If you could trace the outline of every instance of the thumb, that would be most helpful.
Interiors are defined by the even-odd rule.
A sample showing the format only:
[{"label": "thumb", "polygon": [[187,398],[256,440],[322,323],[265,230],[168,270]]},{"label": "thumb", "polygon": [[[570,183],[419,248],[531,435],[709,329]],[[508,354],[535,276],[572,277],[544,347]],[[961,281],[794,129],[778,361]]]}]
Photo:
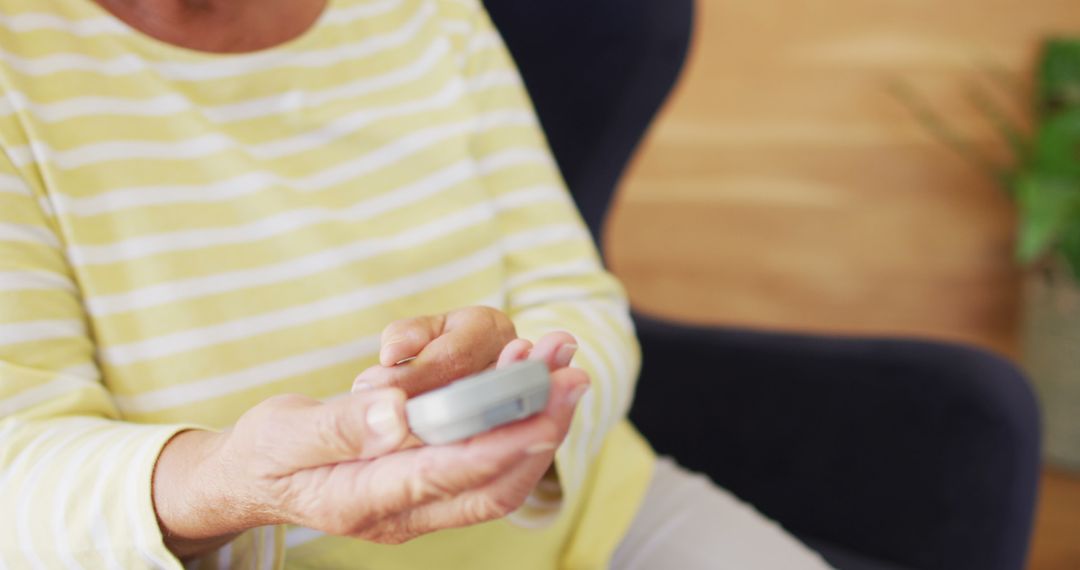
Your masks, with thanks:
[{"label": "thumb", "polygon": [[296,423],[301,433],[295,435],[301,441],[306,442],[296,460],[307,466],[316,466],[376,457],[393,451],[402,445],[408,433],[404,409],[405,394],[395,387],[347,394],[320,405],[307,408],[301,412],[309,417]]}]

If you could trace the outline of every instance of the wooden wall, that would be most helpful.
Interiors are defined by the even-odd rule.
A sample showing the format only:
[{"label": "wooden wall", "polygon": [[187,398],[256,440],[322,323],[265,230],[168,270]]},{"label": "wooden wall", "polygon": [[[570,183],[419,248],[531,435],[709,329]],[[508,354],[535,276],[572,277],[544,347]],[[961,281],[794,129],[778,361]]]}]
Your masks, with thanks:
[{"label": "wooden wall", "polygon": [[[1009,354],[1016,354],[1018,286],[1011,255],[1013,229],[1010,206],[990,180],[932,139],[889,88],[900,80],[941,107],[958,129],[995,154],[1005,156],[992,131],[968,101],[967,93],[974,83],[991,84],[1001,104],[1023,118],[1029,72],[1040,37],[1070,31],[1080,34],[1080,0],[894,0],[814,2],[793,0],[703,0],[699,2],[696,42],[681,85],[644,147],[621,192],[619,204],[608,224],[609,257],[640,309],[693,321],[839,333],[916,335],[973,342]],[[998,67],[1011,86],[1004,88],[987,79],[986,68]]]}]

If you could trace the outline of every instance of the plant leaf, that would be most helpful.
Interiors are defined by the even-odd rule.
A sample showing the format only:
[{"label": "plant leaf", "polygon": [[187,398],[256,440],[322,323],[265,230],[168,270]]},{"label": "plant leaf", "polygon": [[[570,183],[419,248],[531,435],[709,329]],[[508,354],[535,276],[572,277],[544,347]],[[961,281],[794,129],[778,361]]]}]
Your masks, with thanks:
[{"label": "plant leaf", "polygon": [[1004,183],[1010,179],[1010,171],[1004,166],[996,163],[968,138],[959,133],[939,111],[935,110],[928,100],[903,81],[893,81],[888,86],[890,93],[913,114],[914,118],[920,123],[934,139],[957,154],[1001,186],[1007,193],[1011,185]]},{"label": "plant leaf", "polygon": [[1023,263],[1030,263],[1048,254],[1067,230],[1071,232],[1072,227],[1080,226],[1080,177],[1071,177],[1038,172],[1028,172],[1017,178],[1016,195],[1020,213],[1020,228],[1017,243],[1017,256]]},{"label": "plant leaf", "polygon": [[1062,256],[1071,270],[1072,275],[1076,282],[1080,283],[1080,218],[1074,217],[1072,223],[1063,228],[1060,240],[1059,249]]},{"label": "plant leaf", "polygon": [[1045,43],[1040,65],[1038,85],[1038,111],[1040,116],[1045,117],[1070,109],[1080,108],[1080,39],[1051,39]]},{"label": "plant leaf", "polygon": [[1032,163],[1032,167],[1040,172],[1071,177],[1080,176],[1080,107],[1059,113],[1046,119],[1038,130]]}]

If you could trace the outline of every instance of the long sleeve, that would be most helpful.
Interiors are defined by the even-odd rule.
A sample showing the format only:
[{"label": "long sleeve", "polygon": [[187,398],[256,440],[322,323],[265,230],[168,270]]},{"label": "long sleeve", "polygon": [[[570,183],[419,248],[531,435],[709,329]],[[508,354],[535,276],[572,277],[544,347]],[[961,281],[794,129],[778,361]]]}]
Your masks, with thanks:
[{"label": "long sleeve", "polygon": [[[477,4],[465,3],[472,8],[471,18],[460,27],[465,38],[459,47],[469,92],[480,117],[504,117],[501,128],[478,128],[472,146],[486,184],[498,205],[507,275],[505,292],[510,314],[521,337],[535,339],[552,330],[566,330],[575,335],[581,346],[573,363],[589,372],[593,386],[583,399],[568,438],[557,454],[557,464],[565,492],[573,493],[580,488],[592,459],[598,454],[611,427],[626,418],[640,365],[640,356],[623,289],[614,277],[604,270],[588,232],[561,179],[514,64],[485,12]],[[487,169],[494,156],[516,163]]]},{"label": "long sleeve", "polygon": [[[94,360],[94,342],[75,281],[63,254],[62,241],[49,214],[48,200],[32,188],[4,155],[0,155],[0,514],[0,568],[182,568],[164,545],[152,503],[151,478],[156,458],[169,439],[187,426],[124,423],[103,383]],[[243,539],[257,549],[252,537]]]}]

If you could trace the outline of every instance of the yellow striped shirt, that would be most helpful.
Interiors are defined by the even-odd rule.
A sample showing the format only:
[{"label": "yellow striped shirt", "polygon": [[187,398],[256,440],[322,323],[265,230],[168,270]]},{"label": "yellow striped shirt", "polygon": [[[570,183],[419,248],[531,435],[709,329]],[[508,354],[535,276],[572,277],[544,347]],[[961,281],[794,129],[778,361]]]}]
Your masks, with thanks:
[{"label": "yellow striped shirt", "polygon": [[506,49],[476,0],[333,0],[311,30],[279,47],[244,55],[209,54],[168,45],[129,28],[89,0],[0,0],[0,450],[0,568],[181,568],[163,544],[150,495],[151,470],[163,443],[184,427],[222,428],[269,395],[291,392],[323,398],[347,391],[354,375],[377,361],[378,332],[395,319],[483,303],[506,311],[526,339],[557,328],[572,331],[582,345],[576,361],[594,380],[556,460],[563,493],[561,501],[533,500],[507,520],[429,535],[394,548],[325,535],[303,528],[256,528],[191,565],[200,568],[601,568],[628,524],[648,482],[652,454],[624,420],[638,367],[638,352],[621,287],[601,267],[585,228],[566,193]]}]

